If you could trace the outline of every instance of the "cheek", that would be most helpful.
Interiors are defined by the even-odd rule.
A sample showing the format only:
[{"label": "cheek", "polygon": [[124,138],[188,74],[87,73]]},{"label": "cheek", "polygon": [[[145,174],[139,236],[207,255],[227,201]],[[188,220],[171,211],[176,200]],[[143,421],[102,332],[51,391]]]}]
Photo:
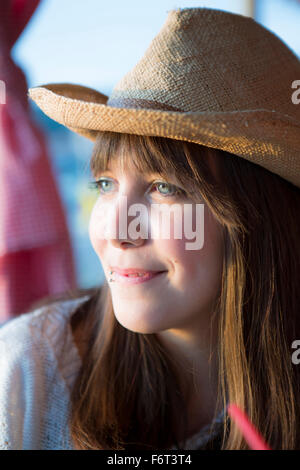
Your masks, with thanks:
[{"label": "cheek", "polygon": [[176,275],[183,279],[184,283],[192,285],[199,282],[203,285],[210,285],[216,287],[220,280],[222,270],[223,256],[223,249],[222,228],[205,205],[204,212],[204,219],[197,227],[197,233],[200,229],[204,234],[199,238],[203,237],[203,245],[201,249],[193,250],[187,248],[192,241],[194,244],[194,239],[186,238],[176,239],[172,236],[170,240],[159,240],[159,248],[164,257],[169,258],[173,266]]},{"label": "cheek", "polygon": [[223,239],[223,233],[221,225],[215,219],[211,212],[210,213],[206,207],[205,217],[204,238],[204,244],[202,249],[198,251],[195,257],[195,264],[194,266],[195,276],[202,285],[210,291],[214,292],[219,289],[221,281],[223,265],[224,248]]},{"label": "cheek", "polygon": [[93,248],[98,256],[101,257],[105,248],[106,242],[105,236],[106,234],[105,229],[106,231],[105,225],[103,222],[105,216],[103,208],[99,203],[96,203],[93,208],[91,213],[88,230],[90,240]]}]

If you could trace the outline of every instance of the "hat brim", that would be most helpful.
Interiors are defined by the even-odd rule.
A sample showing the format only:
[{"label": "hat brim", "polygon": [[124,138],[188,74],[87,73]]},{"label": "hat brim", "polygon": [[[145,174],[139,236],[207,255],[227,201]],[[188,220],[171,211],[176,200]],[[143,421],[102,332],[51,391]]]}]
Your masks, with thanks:
[{"label": "hat brim", "polygon": [[[147,109],[125,108],[112,107],[107,105],[108,97],[94,89],[79,85],[54,83],[28,89],[28,95],[46,115],[76,133],[95,142],[98,131],[107,131],[152,136],[158,136],[192,142],[223,150],[242,157],[259,165],[279,175],[296,185],[300,187],[300,122],[294,118],[276,111],[263,109],[249,110],[241,110],[226,112],[179,112]],[[299,167],[299,171],[295,174],[295,167]]]}]

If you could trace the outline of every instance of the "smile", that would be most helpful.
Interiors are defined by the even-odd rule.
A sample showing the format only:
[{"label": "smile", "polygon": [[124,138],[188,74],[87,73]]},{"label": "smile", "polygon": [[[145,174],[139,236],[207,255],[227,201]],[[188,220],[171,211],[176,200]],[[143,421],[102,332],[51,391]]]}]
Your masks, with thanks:
[{"label": "smile", "polygon": [[140,274],[136,274],[122,275],[116,272],[114,272],[114,280],[117,282],[125,284],[138,284],[146,282],[151,280],[155,278],[157,278],[166,273],[166,270],[161,272]]}]

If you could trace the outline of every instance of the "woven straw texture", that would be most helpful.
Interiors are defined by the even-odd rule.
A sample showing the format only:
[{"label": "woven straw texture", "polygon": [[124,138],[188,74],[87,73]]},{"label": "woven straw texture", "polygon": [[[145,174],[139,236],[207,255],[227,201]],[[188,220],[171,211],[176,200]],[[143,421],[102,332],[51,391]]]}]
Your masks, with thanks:
[{"label": "woven straw texture", "polygon": [[77,133],[94,141],[98,131],[107,131],[165,137],[193,142],[227,151],[260,165],[300,187],[300,106],[292,102],[292,83],[300,77],[300,62],[296,55],[275,35],[250,18],[218,10],[203,8],[187,8],[170,10],[160,31],[150,44],[141,60],[115,86],[110,97],[92,89],[79,85],[67,84],[47,84],[29,89],[29,96],[48,116]]}]

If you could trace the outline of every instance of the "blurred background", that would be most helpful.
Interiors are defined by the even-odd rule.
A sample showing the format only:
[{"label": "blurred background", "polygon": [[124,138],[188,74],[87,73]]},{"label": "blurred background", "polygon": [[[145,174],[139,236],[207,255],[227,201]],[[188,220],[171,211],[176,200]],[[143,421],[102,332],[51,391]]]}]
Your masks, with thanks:
[{"label": "blurred background", "polygon": [[92,179],[89,168],[89,159],[94,143],[73,133],[45,116],[26,96],[27,88],[49,83],[75,83],[94,88],[108,95],[121,77],[131,69],[142,56],[151,41],[161,28],[170,9],[207,6],[250,16],[281,37],[294,52],[300,56],[300,0],[255,0],[195,1],[153,0],[149,3],[138,0],[39,0],[0,0],[0,80],[6,84],[6,102],[0,106],[0,243],[0,323],[28,310],[39,299],[77,287],[88,288],[100,285],[104,278],[101,264],[92,247],[88,235],[89,216],[97,195],[88,185]]}]

